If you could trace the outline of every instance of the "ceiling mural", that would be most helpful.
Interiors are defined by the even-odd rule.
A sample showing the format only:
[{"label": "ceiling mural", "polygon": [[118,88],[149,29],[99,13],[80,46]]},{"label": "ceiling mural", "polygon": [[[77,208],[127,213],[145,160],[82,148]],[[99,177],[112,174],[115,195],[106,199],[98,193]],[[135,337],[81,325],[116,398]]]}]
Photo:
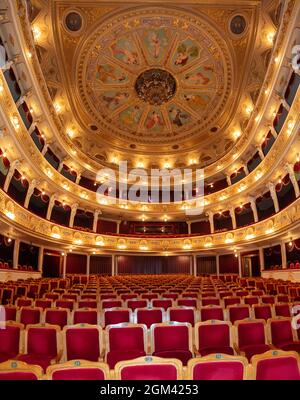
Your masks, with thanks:
[{"label": "ceiling mural", "polygon": [[202,134],[203,129],[213,125],[222,112],[229,99],[232,69],[228,50],[218,34],[202,21],[197,21],[193,24],[187,23],[185,15],[171,15],[170,10],[149,8],[140,13],[124,16],[121,22],[111,20],[111,29],[102,31],[101,25],[93,34],[78,58],[77,80],[80,98],[89,114],[108,131],[122,138],[137,142],[163,143],[173,138]]},{"label": "ceiling mural", "polygon": [[[247,133],[248,116],[243,112],[244,102],[253,99],[253,108],[256,100],[250,93],[259,92],[266,67],[260,60],[260,55],[266,50],[257,35],[262,16],[257,4],[239,2],[239,7],[233,6],[224,7],[220,2],[213,7],[207,3],[190,5],[188,9],[184,5],[168,4],[162,6],[138,3],[127,7],[113,1],[103,4],[97,0],[88,0],[75,5],[69,0],[52,1],[48,3],[50,11],[44,11],[33,23],[41,27],[45,22],[52,30],[43,31],[37,47],[45,49],[50,56],[46,58],[40,53],[40,62],[54,105],[58,104],[59,118],[63,127],[62,137],[72,131],[73,155],[78,144],[87,164],[89,158],[93,162],[115,165],[111,160],[127,160],[132,167],[142,160],[147,167],[166,163],[181,168],[193,160],[193,165],[209,166],[215,163],[249,139]],[[242,134],[238,144],[235,132],[240,130]],[[58,77],[53,84],[53,72]]]}]

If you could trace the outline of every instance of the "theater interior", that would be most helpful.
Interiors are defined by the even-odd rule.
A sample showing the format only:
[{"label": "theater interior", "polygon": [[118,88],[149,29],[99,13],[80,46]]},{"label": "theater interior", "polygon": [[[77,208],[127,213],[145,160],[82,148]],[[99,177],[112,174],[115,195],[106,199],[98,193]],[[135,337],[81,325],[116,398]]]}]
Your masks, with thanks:
[{"label": "theater interior", "polygon": [[0,380],[156,381],[261,380],[300,380],[300,17],[300,0],[184,0],[180,1],[134,0],[0,0]]}]

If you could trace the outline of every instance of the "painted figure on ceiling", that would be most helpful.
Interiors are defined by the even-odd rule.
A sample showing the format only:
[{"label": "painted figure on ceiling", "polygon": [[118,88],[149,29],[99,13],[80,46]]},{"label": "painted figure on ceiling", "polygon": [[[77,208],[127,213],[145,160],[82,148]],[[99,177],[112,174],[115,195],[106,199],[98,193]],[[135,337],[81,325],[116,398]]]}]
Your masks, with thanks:
[{"label": "painted figure on ceiling", "polygon": [[176,108],[172,108],[171,110],[170,108],[170,115],[172,123],[179,127],[183,126],[185,122],[188,118],[188,114],[185,113],[180,110],[181,109]]},{"label": "painted figure on ceiling", "polygon": [[103,95],[103,97],[102,97],[105,102],[107,107],[111,109],[117,108],[123,101],[129,97],[129,94],[127,93],[117,92],[116,94],[111,96]]},{"label": "painted figure on ceiling", "polygon": [[114,56],[123,60],[126,64],[130,65],[134,65],[138,64],[138,56],[137,52],[134,51],[129,49],[129,46],[125,46],[121,48],[114,44],[112,47],[113,52]]},{"label": "painted figure on ceiling", "polygon": [[184,43],[182,43],[178,46],[177,51],[177,55],[175,61],[175,65],[185,66],[189,60],[190,57],[194,58],[198,56],[199,52],[199,50],[197,46],[188,46]]},{"label": "painted figure on ceiling", "polygon": [[126,75],[122,72],[119,76],[116,71],[116,70],[113,66],[109,65],[98,65],[97,70],[97,76],[96,74],[97,79],[98,79],[104,83],[111,83],[111,81],[116,82],[122,82],[126,79]]},{"label": "painted figure on ceiling", "polygon": [[165,125],[160,115],[154,110],[151,115],[148,119],[146,123],[146,128],[148,129],[152,129],[157,127]]}]

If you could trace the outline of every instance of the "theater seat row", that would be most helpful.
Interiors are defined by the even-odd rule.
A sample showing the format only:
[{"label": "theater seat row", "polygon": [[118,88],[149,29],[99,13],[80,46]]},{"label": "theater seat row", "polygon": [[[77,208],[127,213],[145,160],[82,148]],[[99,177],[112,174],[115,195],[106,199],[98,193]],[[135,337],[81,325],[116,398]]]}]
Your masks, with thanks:
[{"label": "theater seat row", "polygon": [[179,360],[173,359],[164,359],[157,357],[148,356],[117,363],[114,370],[109,370],[107,363],[92,362],[81,360],[74,360],[61,364],[55,364],[48,367],[45,374],[39,366],[29,364],[19,361],[10,360],[0,364],[0,380],[92,380],[96,381],[111,380],[140,380],[144,381],[159,380],[180,380],[184,379],[197,381],[214,380],[300,380],[300,361],[298,353],[273,350],[252,358],[251,364],[243,357],[220,354],[213,354],[207,357],[191,359],[185,368]]},{"label": "theater seat row", "polygon": [[300,352],[299,330],[295,329],[299,325],[292,326],[295,320],[281,317],[267,321],[248,319],[236,322],[234,326],[229,322],[213,320],[197,323],[194,329],[189,323],[168,322],[153,324],[148,332],[146,325],[125,323],[107,326],[104,331],[98,325],[80,324],[65,327],[62,331],[59,326],[45,324],[41,325],[28,325],[25,330],[23,324],[9,322],[0,331],[0,363],[13,358],[32,364],[38,364],[45,370],[50,364],[75,359],[82,359],[90,361],[106,361],[112,370],[118,362],[143,356],[150,355],[165,358],[177,358],[186,366],[190,359],[196,356],[204,356],[215,353],[244,356],[250,361],[253,356],[275,348],[283,350]]}]

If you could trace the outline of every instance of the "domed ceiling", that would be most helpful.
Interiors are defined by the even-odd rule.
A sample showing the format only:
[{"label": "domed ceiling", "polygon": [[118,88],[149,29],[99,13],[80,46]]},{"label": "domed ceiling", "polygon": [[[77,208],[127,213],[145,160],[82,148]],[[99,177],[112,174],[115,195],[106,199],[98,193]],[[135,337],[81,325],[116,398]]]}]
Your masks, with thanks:
[{"label": "domed ceiling", "polygon": [[101,126],[101,130],[126,141],[137,143],[148,143],[157,145],[166,144],[173,140],[181,140],[198,136],[203,141],[201,137],[207,127],[214,127],[229,101],[232,81],[232,69],[228,50],[221,38],[207,24],[201,23],[187,24],[185,15],[173,16],[168,10],[151,8],[145,10],[122,16],[122,22],[117,18],[111,20],[111,30],[104,30],[102,25],[91,35],[79,52],[76,82],[82,104],[90,117]]},{"label": "domed ceiling", "polygon": [[147,166],[161,165],[162,160],[171,159],[174,166],[184,167],[189,159],[194,158],[194,164],[208,165],[218,160],[234,147],[237,141],[232,132],[243,129],[247,120],[241,109],[241,103],[253,93],[258,93],[263,78],[265,66],[254,60],[255,53],[263,50],[257,48],[257,28],[260,22],[259,8],[257,4],[240,2],[240,6],[208,5],[179,6],[172,4],[163,7],[146,5],[127,8],[117,3],[102,4],[96,1],[88,1],[77,6],[67,1],[51,2],[52,13],[43,19],[53,25],[53,32],[39,48],[47,48],[47,60],[43,59],[43,52],[40,50],[42,67],[53,101],[65,103],[64,113],[60,117],[67,133],[69,126],[75,133],[72,138],[74,146],[93,159],[105,164],[111,162],[112,154],[119,160],[128,160],[129,164],[136,165],[137,158],[146,161]]}]

